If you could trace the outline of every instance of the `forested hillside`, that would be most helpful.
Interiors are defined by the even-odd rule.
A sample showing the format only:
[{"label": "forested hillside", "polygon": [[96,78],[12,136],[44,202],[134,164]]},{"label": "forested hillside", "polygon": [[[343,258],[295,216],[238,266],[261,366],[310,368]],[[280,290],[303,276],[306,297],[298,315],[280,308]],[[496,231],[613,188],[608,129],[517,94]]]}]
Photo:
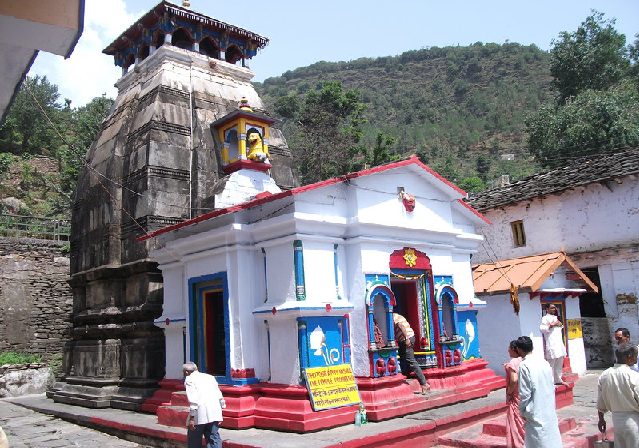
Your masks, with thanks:
[{"label": "forested hillside", "polygon": [[[540,106],[552,101],[549,55],[535,46],[524,46],[514,43],[499,44],[479,42],[467,47],[435,47],[409,51],[395,57],[363,58],[354,61],[333,63],[320,62],[285,73],[279,77],[267,79],[255,87],[272,111],[277,100],[292,95],[301,96],[312,90],[320,89],[323,82],[329,80],[341,81],[344,89],[357,89],[361,94],[360,101],[365,104],[362,145],[372,148],[379,131],[394,138],[389,152],[399,158],[415,153],[448,178],[459,183],[465,180],[469,187],[469,177],[478,176],[484,185],[504,173],[516,178],[529,174],[539,168],[532,160],[526,148],[525,117],[537,112]],[[294,152],[294,140],[289,137],[290,125],[285,119],[283,129]]]},{"label": "forested hillside", "polygon": [[[533,45],[478,43],[464,47],[434,47],[408,51],[398,56],[330,63],[322,61],[255,84],[269,111],[278,115],[303,184],[403,158],[413,154],[468,192],[481,191],[505,173],[513,180],[586,156],[618,148],[639,146],[639,33],[632,44],[614,28],[615,21],[594,10],[574,32],[561,32],[548,53]],[[65,217],[69,212],[78,171],[85,162],[83,157],[105,119],[114,100],[99,96],[83,107],[73,108],[69,100],[61,104],[57,86],[38,76],[25,80],[0,130],[0,202],[15,213]]]}]

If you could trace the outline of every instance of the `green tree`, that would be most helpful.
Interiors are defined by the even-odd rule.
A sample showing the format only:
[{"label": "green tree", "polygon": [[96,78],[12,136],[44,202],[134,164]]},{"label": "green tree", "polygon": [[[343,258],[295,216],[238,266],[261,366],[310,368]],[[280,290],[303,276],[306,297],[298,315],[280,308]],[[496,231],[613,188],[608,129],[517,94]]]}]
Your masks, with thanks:
[{"label": "green tree", "polygon": [[0,129],[0,152],[9,152],[26,156],[32,154],[52,155],[60,141],[53,127],[62,125],[61,107],[58,103],[59,95],[57,86],[50,83],[45,76],[36,75],[35,77],[27,77],[20,88],[8,113],[5,122]]},{"label": "green tree", "polygon": [[478,176],[484,183],[487,181],[492,161],[490,157],[486,154],[480,154],[476,160],[476,169]]},{"label": "green tree", "polygon": [[395,143],[395,139],[390,135],[386,134],[382,132],[378,132],[376,138],[372,153],[372,158],[370,162],[372,166],[376,166],[381,165],[387,163],[391,161],[391,155],[390,150]]},{"label": "green tree", "polygon": [[295,129],[289,143],[296,155],[297,167],[300,173],[302,183],[307,184],[346,173],[353,158],[362,151],[360,147],[362,116],[365,106],[359,102],[360,94],[357,90],[343,90],[340,82],[326,81],[321,84],[321,89],[309,91],[302,101],[290,96],[276,104],[276,111],[283,116],[293,119]]},{"label": "green tree", "polygon": [[538,162],[545,167],[555,167],[565,163],[571,158],[593,154],[625,146],[639,145],[639,94],[634,84],[628,79],[606,91],[586,90],[560,108],[542,106],[537,115],[528,119],[529,145]]},{"label": "green tree", "polygon": [[473,177],[464,178],[458,185],[460,188],[469,193],[475,193],[483,191],[486,187],[484,183],[481,178],[475,176]]},{"label": "green tree", "polygon": [[114,101],[114,99],[103,96],[101,97],[96,97],[84,106],[77,108],[73,114],[73,124],[72,129],[74,136],[74,143],[77,148],[81,150],[83,155],[89,148],[101,129],[104,120],[109,113]]},{"label": "green tree", "polygon": [[630,65],[626,43],[625,35],[619,33],[614,29],[615,19],[604,20],[604,13],[593,11],[574,33],[562,32],[559,39],[552,42],[550,71],[553,78],[552,83],[559,93],[558,102],[564,104],[568,98],[577,96],[581,92],[589,89],[598,90],[604,90],[615,84],[625,76]]},{"label": "green tree", "polygon": [[66,141],[68,144],[61,146],[58,155],[61,164],[59,184],[66,197],[70,200],[75,187],[78,174],[86,153],[102,128],[102,124],[109,113],[114,101],[110,98],[102,96],[103,97],[96,97],[84,106],[78,108],[72,111],[69,126],[70,135]]}]

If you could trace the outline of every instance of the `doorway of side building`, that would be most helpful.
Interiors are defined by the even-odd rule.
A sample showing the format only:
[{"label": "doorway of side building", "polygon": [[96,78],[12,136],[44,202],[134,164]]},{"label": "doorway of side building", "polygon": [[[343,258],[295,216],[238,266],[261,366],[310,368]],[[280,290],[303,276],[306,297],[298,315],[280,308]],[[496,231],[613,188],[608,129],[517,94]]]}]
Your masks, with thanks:
[{"label": "doorway of side building", "polygon": [[[556,306],[557,310],[557,316],[558,320],[562,323],[562,337],[564,345],[566,349],[567,357],[569,357],[568,346],[567,342],[568,340],[566,330],[567,332],[567,327],[565,307],[565,300],[546,300],[542,299],[541,302],[542,312],[542,316],[546,316],[546,308],[548,304],[552,304]],[[544,354],[545,352],[545,346],[546,342],[544,337]]]},{"label": "doorway of side building", "polygon": [[598,287],[598,292],[589,291],[581,295],[579,299],[585,355],[586,355],[586,365],[588,369],[606,368],[612,366],[614,362],[614,340],[611,339],[615,329],[611,323],[611,319],[606,315],[602,293],[602,288],[598,267],[582,268],[582,272]]}]

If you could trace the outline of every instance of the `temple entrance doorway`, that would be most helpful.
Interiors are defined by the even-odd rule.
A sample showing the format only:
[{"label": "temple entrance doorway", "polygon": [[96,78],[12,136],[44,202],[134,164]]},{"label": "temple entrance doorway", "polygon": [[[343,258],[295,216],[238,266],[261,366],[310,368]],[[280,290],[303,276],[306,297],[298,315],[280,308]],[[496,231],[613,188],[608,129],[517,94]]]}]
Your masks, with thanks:
[{"label": "temple entrance doorway", "polygon": [[395,312],[405,317],[415,334],[415,349],[421,349],[420,342],[422,339],[421,328],[423,324],[420,315],[420,305],[418,300],[417,285],[416,281],[393,281],[391,283],[391,288],[396,300],[396,304],[394,308]]},{"label": "temple entrance doorway", "polygon": [[210,374],[218,376],[224,376],[226,372],[226,357],[225,338],[224,321],[223,294],[221,290],[205,291],[203,300],[204,308],[204,335],[205,371]]},{"label": "temple entrance doorway", "polygon": [[227,376],[227,360],[228,356],[226,303],[223,285],[221,280],[213,280],[195,284],[191,300],[191,348],[192,358],[197,364],[200,370],[206,373],[217,376]]}]

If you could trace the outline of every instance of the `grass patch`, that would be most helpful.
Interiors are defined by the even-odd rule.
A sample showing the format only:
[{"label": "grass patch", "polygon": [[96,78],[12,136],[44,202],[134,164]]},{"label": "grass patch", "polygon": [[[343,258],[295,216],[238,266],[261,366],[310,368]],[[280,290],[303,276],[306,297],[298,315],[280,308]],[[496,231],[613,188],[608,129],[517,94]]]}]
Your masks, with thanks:
[{"label": "grass patch", "polygon": [[24,353],[10,352],[0,353],[0,365],[14,364],[37,363],[42,362],[42,359],[40,355],[29,355]]}]

